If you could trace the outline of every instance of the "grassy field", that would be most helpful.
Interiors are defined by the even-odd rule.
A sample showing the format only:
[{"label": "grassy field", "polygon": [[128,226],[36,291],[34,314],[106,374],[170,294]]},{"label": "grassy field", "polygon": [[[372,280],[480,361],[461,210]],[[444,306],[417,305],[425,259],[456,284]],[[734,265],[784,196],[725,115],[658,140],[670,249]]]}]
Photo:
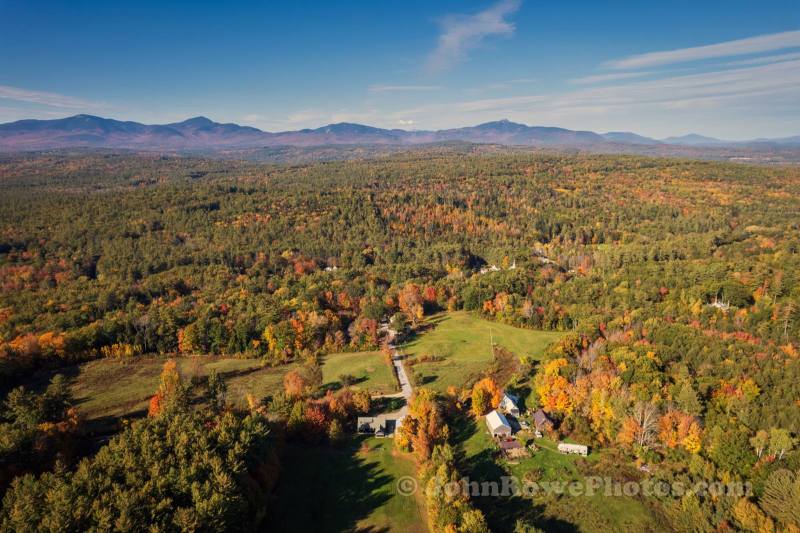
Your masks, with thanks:
[{"label": "grassy field", "polygon": [[[71,378],[71,388],[80,413],[88,419],[111,418],[141,414],[146,410],[149,399],[157,389],[164,358],[143,358],[133,363],[125,364],[110,360],[96,360],[74,367],[68,374]],[[204,376],[215,370],[224,377],[228,387],[228,401],[242,406],[245,402],[246,394],[250,393],[259,398],[275,393],[282,388],[283,375],[297,366],[293,364],[276,367],[263,367],[259,359],[241,359],[210,357],[186,357],[177,359],[182,376],[188,381],[193,376]],[[383,393],[395,391],[395,379],[392,371],[377,352],[361,352],[330,355],[322,359],[324,384],[335,388],[339,386],[338,377],[343,374],[353,375],[357,381],[355,386]]]},{"label": "grassy field", "polygon": [[493,360],[491,342],[508,350],[517,356],[539,357],[547,346],[561,337],[564,333],[548,331],[527,330],[484,320],[471,313],[461,311],[433,316],[428,319],[431,329],[423,333],[401,348],[412,357],[429,356],[444,357],[442,361],[419,363],[412,367],[418,378],[418,384],[428,386],[439,391],[445,391],[449,385],[464,386],[484,372]]},{"label": "grassy field", "polygon": [[[642,501],[636,498],[620,496],[607,496],[599,491],[591,495],[569,496],[543,496],[534,498],[510,496],[506,497],[476,498],[476,502],[496,530],[507,530],[513,527],[514,520],[521,518],[534,523],[546,531],[633,531],[656,532],[665,531],[654,512]],[[557,443],[547,439],[536,439],[535,443],[540,449],[529,458],[520,460],[517,464],[508,464],[498,458],[495,448],[481,420],[468,422],[467,427],[455,428],[460,432],[465,463],[471,480],[496,480],[505,475],[511,475],[524,482],[528,472],[537,472],[536,479],[540,482],[561,481],[566,482],[583,479],[577,466],[578,461],[598,461],[601,454],[593,451],[588,458],[562,454],[557,451]]]},{"label": "grassy field", "polygon": [[414,476],[415,465],[411,457],[394,450],[393,439],[354,437],[341,447],[319,446],[314,447],[294,446],[287,448],[283,461],[285,468],[283,475],[292,477],[287,483],[279,483],[274,504],[271,510],[270,527],[276,531],[304,531],[333,532],[344,531],[421,533],[427,531],[424,508],[419,497],[399,495],[396,490],[397,480],[405,476]]},{"label": "grassy field", "polygon": [[354,387],[363,388],[380,393],[392,393],[397,391],[396,382],[393,371],[379,352],[358,352],[354,353],[344,353],[323,357],[323,379],[326,386],[340,387],[340,376],[347,374],[357,379]]},{"label": "grassy field", "polygon": [[[135,415],[146,410],[149,399],[158,388],[160,372],[165,358],[146,358],[127,364],[105,359],[92,361],[78,366],[71,382],[71,388],[80,413],[89,419]],[[213,369],[223,376],[228,386],[228,399],[231,403],[242,404],[248,391],[259,398],[281,389],[284,374],[290,369],[291,365],[275,368],[261,367],[261,360],[205,357],[177,358],[180,372],[187,382],[193,376],[208,375]]]}]

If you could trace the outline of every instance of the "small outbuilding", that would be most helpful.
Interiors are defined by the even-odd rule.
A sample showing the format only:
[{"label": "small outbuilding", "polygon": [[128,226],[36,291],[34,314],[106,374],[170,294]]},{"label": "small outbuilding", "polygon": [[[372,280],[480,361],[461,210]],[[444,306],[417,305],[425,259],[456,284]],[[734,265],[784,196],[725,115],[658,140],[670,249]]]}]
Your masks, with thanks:
[{"label": "small outbuilding", "polygon": [[559,443],[558,448],[559,452],[566,454],[575,454],[583,456],[588,456],[588,446],[579,444]]},{"label": "small outbuilding", "polygon": [[541,408],[536,410],[533,414],[533,422],[534,426],[537,431],[544,432],[552,430],[553,426],[553,422],[549,418],[545,412]]},{"label": "small outbuilding", "polygon": [[512,427],[504,415],[496,410],[494,410],[486,415],[486,423],[490,433],[494,437],[503,437],[512,435]]}]

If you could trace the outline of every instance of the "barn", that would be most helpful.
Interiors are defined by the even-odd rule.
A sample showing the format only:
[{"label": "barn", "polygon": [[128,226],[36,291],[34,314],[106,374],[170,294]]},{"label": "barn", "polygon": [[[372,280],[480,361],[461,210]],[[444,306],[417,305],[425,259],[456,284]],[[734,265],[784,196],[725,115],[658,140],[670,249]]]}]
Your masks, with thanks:
[{"label": "barn", "polygon": [[512,432],[512,428],[505,416],[497,410],[494,410],[486,415],[486,423],[490,433],[494,437],[511,436]]}]

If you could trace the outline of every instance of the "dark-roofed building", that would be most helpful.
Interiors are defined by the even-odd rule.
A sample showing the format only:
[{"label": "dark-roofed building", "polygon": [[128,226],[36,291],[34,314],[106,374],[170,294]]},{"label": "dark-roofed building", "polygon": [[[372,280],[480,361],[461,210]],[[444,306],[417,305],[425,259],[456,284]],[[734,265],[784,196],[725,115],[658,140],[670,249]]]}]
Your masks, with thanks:
[{"label": "dark-roofed building", "polygon": [[535,429],[540,432],[545,431],[549,431],[553,429],[553,422],[549,418],[545,412],[541,408],[536,410],[533,414],[533,421]]}]

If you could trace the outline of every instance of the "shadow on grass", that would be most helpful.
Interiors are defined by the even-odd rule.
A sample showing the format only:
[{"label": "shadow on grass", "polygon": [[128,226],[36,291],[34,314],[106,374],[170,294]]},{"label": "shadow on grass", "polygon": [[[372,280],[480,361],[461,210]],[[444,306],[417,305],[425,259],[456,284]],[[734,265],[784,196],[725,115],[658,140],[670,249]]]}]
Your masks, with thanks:
[{"label": "shadow on grass", "polygon": [[393,397],[391,398],[383,397],[372,399],[371,413],[375,414],[393,412],[398,410],[407,404],[405,398]]},{"label": "shadow on grass", "polygon": [[423,386],[428,385],[434,382],[439,378],[435,375],[417,375],[417,386]]},{"label": "shadow on grass", "polygon": [[[573,532],[578,530],[573,524],[544,515],[544,506],[520,495],[487,492],[472,497],[473,504],[483,512],[492,531],[514,531],[517,521],[542,528],[546,531]],[[462,413],[450,422],[451,442],[456,446],[456,459],[460,466],[459,470],[468,477],[470,482],[489,482],[502,488],[502,477],[509,475],[499,462],[499,452],[493,448],[483,449],[469,456],[465,455],[464,444],[479,431],[485,431],[484,427],[472,417]]]},{"label": "shadow on grass", "polygon": [[323,395],[329,391],[329,390],[335,392],[347,387],[360,384],[365,382],[369,379],[365,376],[357,377],[351,376],[347,383],[343,383],[341,380],[333,381],[323,384],[320,388],[321,394]]},{"label": "shadow on grass", "polygon": [[357,452],[366,438],[356,437],[338,447],[289,444],[282,459],[283,471],[272,503],[268,512],[270,529],[274,531],[293,532],[326,532],[357,531],[380,533],[387,530],[371,528],[358,530],[358,523],[369,516],[373,510],[387,502],[394,478],[380,472],[377,462],[371,462],[358,457]]}]

